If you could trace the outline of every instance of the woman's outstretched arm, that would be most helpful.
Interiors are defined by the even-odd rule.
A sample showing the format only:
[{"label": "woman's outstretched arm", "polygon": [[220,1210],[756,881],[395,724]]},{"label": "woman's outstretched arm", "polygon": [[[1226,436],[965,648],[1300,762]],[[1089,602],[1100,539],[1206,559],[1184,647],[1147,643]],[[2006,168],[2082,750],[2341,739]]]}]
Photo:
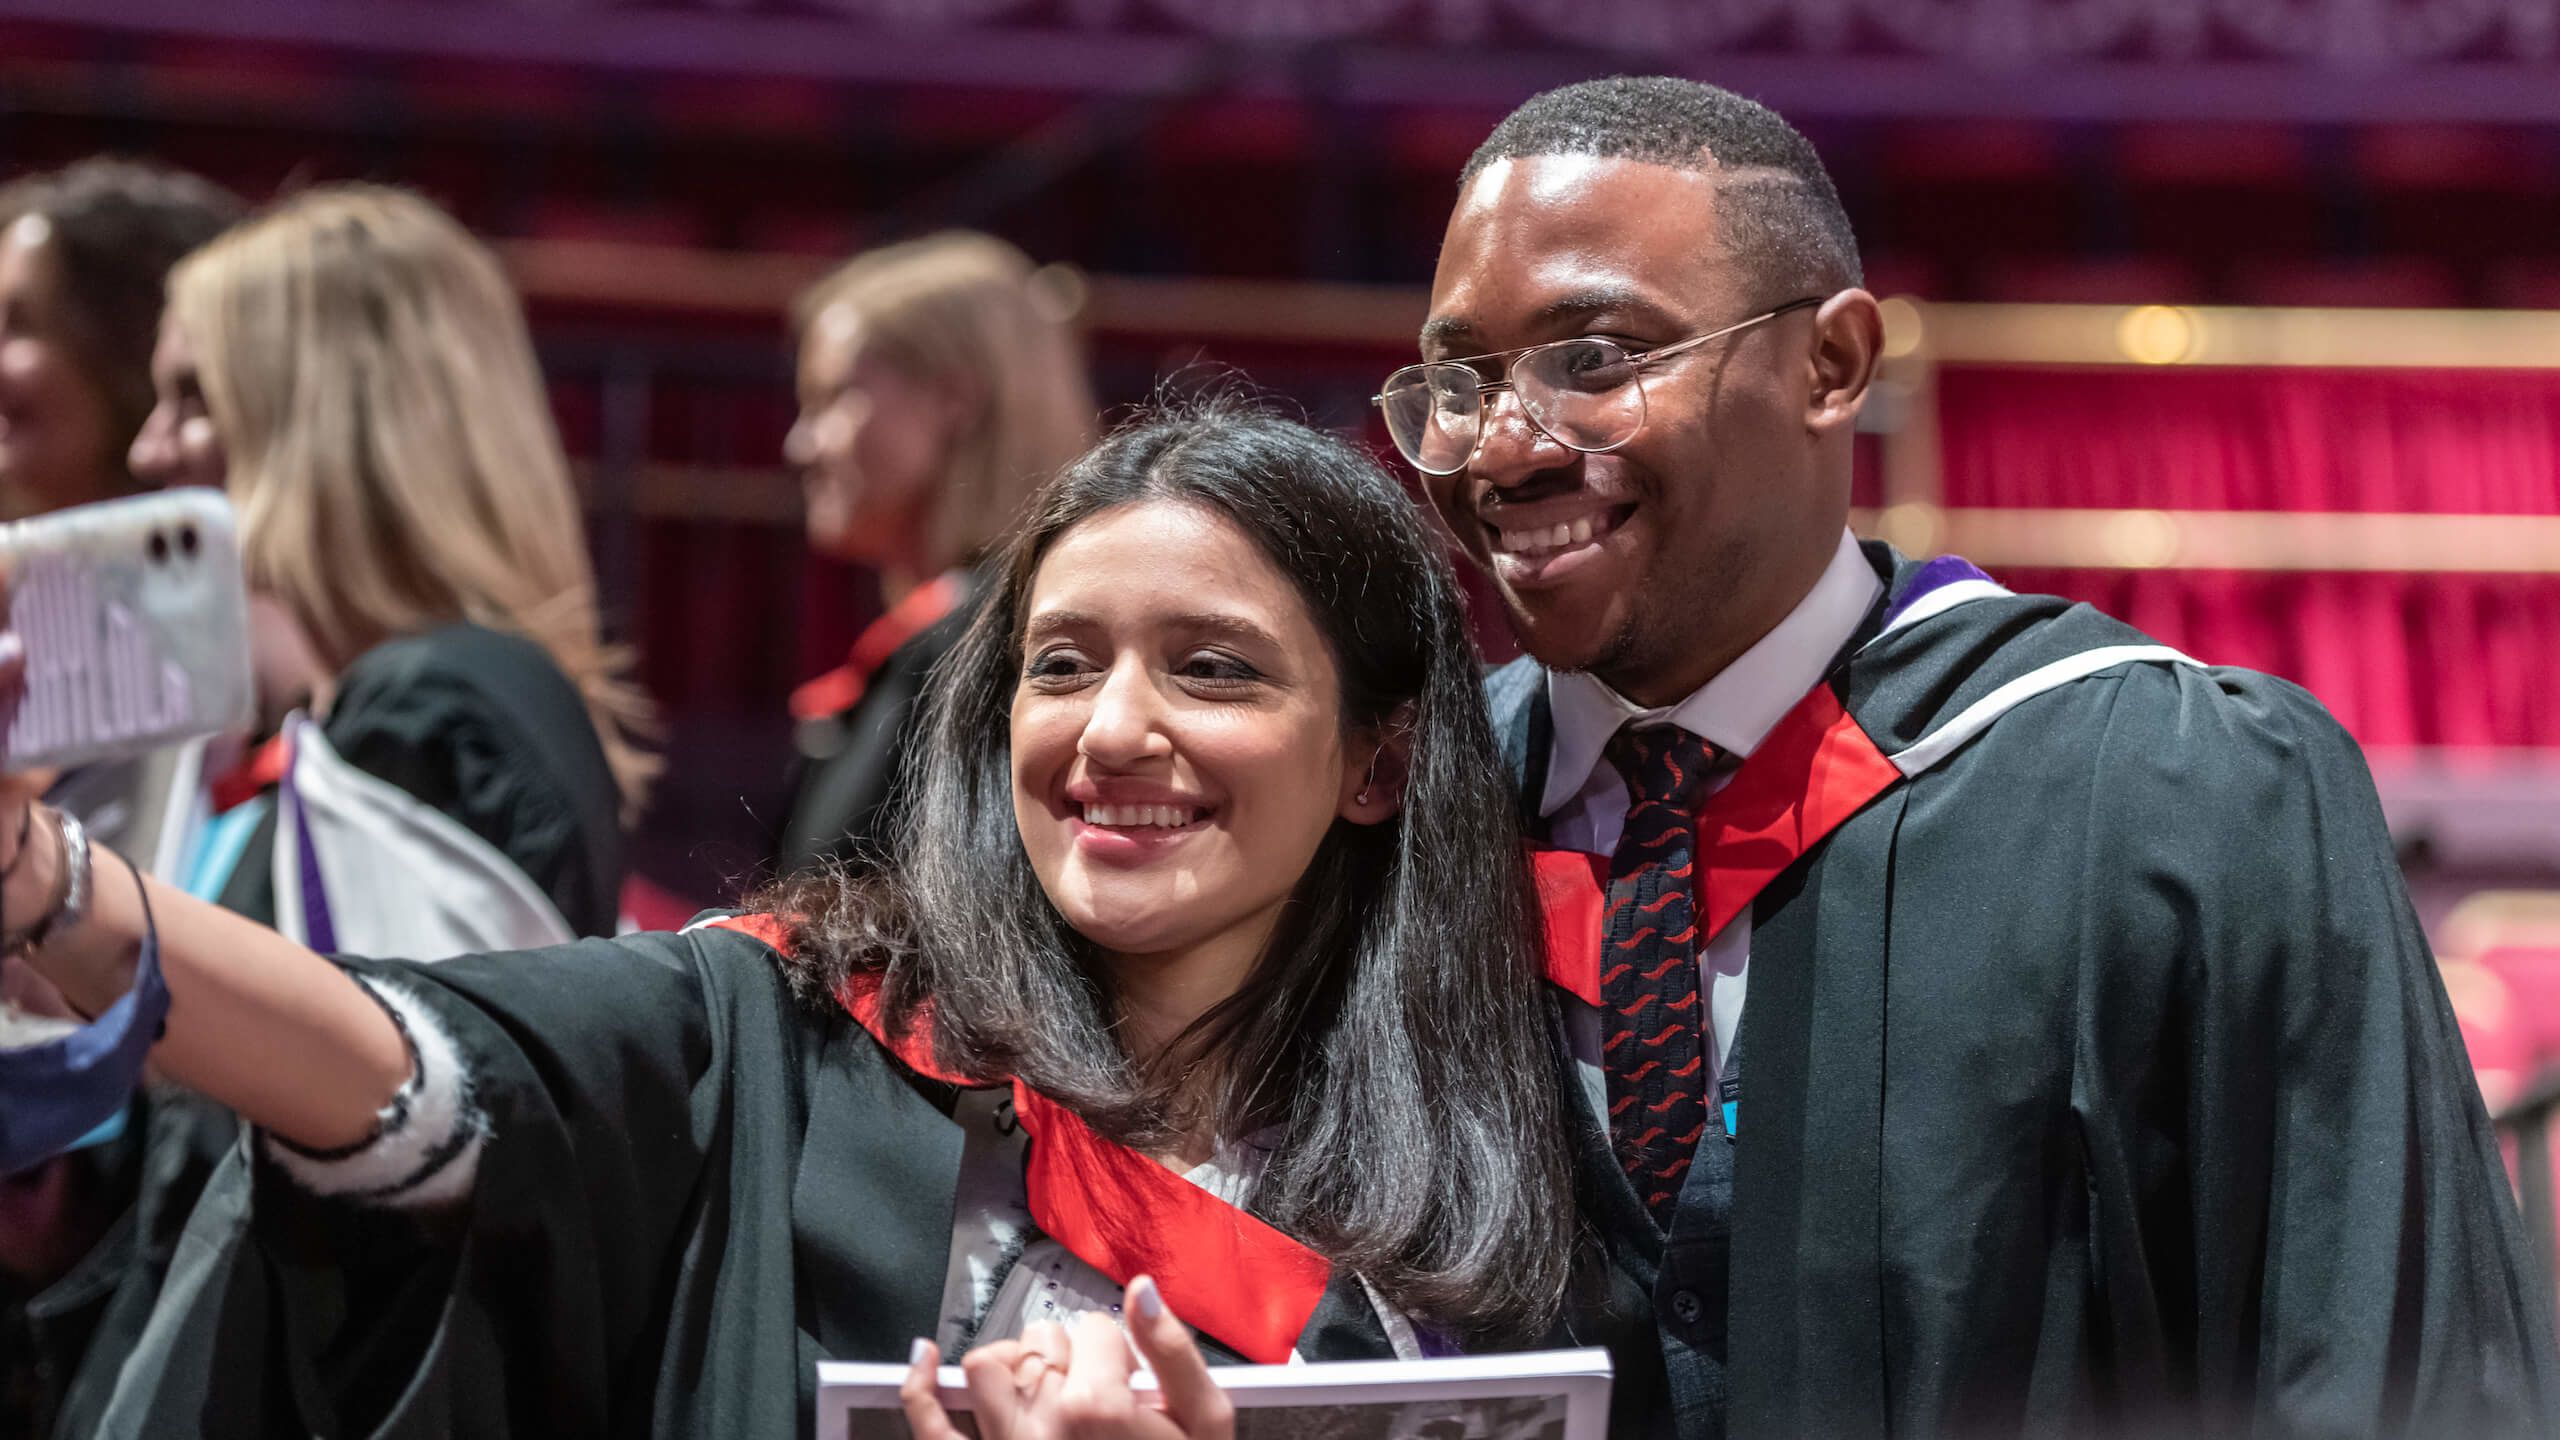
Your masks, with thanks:
[{"label": "woman's outstretched arm", "polygon": [[[26,958],[77,1010],[94,1017],[129,989],[145,928],[145,888],[171,1007],[153,1059],[169,1077],[234,1109],[247,1121],[306,1149],[332,1149],[363,1141],[412,1070],[406,1041],[391,1018],[356,982],[318,954],[264,927],[146,877],[102,847],[92,851],[87,912],[77,923],[58,927]],[[0,777],[0,922],[12,942],[61,903],[66,857],[60,820],[20,777]],[[21,685],[14,665],[0,664],[0,708],[14,701]]]}]

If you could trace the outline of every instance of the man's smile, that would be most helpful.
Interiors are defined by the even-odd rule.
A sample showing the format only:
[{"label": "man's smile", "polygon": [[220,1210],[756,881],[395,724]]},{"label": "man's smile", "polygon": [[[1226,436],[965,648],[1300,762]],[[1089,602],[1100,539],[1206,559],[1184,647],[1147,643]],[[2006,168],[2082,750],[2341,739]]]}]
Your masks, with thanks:
[{"label": "man's smile", "polygon": [[1488,562],[1498,578],[1507,585],[1536,585],[1554,582],[1581,568],[1581,562],[1599,554],[1605,542],[1622,528],[1637,509],[1633,503],[1607,504],[1585,496],[1528,506],[1502,507],[1481,519]]}]

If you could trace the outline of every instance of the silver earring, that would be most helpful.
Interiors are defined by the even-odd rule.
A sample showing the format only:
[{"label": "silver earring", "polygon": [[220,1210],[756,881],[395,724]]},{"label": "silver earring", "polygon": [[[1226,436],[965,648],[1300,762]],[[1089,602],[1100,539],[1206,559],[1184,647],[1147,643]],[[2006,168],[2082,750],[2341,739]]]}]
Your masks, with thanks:
[{"label": "silver earring", "polygon": [[1379,757],[1382,752],[1374,751],[1368,766],[1362,789],[1355,795],[1354,803],[1358,805],[1369,804],[1376,781],[1376,771]]}]

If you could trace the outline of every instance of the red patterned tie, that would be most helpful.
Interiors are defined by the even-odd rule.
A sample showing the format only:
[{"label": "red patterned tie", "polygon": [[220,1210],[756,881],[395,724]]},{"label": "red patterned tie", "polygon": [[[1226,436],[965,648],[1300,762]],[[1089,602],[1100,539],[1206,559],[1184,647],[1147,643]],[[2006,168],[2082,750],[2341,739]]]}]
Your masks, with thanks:
[{"label": "red patterned tie", "polygon": [[1704,740],[1672,725],[1655,725],[1622,731],[1610,741],[1606,756],[1630,787],[1630,810],[1610,867],[1601,962],[1604,1050],[1612,1146],[1656,1221],[1667,1227],[1707,1117],[1704,1025],[1697,958],[1701,940],[1694,904],[1695,805],[1718,752]]}]

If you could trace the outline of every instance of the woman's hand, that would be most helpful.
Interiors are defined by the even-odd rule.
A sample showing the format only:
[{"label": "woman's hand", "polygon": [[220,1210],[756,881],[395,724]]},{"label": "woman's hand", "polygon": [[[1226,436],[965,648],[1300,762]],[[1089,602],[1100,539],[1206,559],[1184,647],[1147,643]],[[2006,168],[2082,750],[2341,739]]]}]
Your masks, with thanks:
[{"label": "woman's hand", "polygon": [[[6,874],[5,889],[0,889],[0,934],[19,930],[39,915],[55,881],[41,862],[49,857],[19,855],[20,838],[33,836],[31,828],[22,825],[32,807],[59,777],[53,771],[0,772],[0,874]],[[9,583],[5,567],[0,567],[0,749],[5,749],[26,691],[26,660],[23,639],[9,626]]]},{"label": "woman's hand", "polygon": [[[26,659],[23,638],[10,627],[12,587],[6,563],[0,563],[0,749],[5,747],[25,695]],[[41,796],[55,778],[50,772],[24,774],[0,774],[0,814],[12,822],[5,834],[0,834],[0,865],[14,857],[15,830],[13,821],[26,805]]]},{"label": "woman's hand", "polygon": [[[1151,1277],[1133,1279],[1124,1296],[1127,1334],[1107,1315],[1080,1316],[1072,1333],[1048,1322],[1031,1327],[1022,1340],[976,1348],[962,1361],[981,1440],[1233,1440],[1233,1405],[1216,1384],[1187,1327],[1167,1309]],[[934,1383],[938,1356],[932,1343],[920,1339],[900,1397],[916,1440],[961,1440],[962,1435],[940,1403]],[[1157,1390],[1143,1397],[1131,1387],[1132,1344],[1155,1375]]]},{"label": "woman's hand", "polygon": [[[9,980],[12,998],[57,992],[77,1013],[99,1015],[128,991],[146,928],[156,928],[161,968],[175,1005],[153,1057],[169,1077],[237,1111],[248,1121],[308,1148],[331,1149],[363,1141],[373,1133],[377,1114],[412,1073],[407,1041],[381,1008],[332,963],[276,933],[149,879],[101,847],[93,847],[88,911],[80,923],[54,931]],[[52,782],[42,774],[0,774],[0,922],[11,935],[21,932],[58,903],[65,849],[58,822],[28,809]],[[0,565],[0,738],[12,727],[26,686],[23,640],[8,630],[9,577]]]}]

